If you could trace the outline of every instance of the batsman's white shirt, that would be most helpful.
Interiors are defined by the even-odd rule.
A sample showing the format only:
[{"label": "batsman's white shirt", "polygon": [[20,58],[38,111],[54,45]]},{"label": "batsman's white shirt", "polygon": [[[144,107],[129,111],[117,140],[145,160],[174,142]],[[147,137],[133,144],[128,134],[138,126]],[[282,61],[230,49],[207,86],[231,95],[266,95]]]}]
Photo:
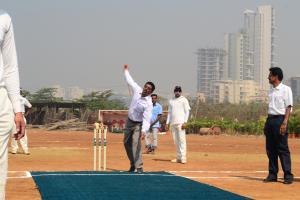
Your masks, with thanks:
[{"label": "batsman's white shirt", "polygon": [[21,96],[20,98],[21,106],[21,112],[24,113],[25,113],[25,106],[29,108],[33,107],[32,106],[29,101],[25,98]]},{"label": "batsman's white shirt", "polygon": [[21,112],[21,107],[19,98],[20,96],[19,75],[16,50],[14,36],[12,21],[10,16],[4,11],[0,10],[0,50],[1,48],[0,55],[0,87],[5,87],[8,93],[9,98],[11,101],[13,106],[14,112]]},{"label": "batsman's white shirt", "polygon": [[169,124],[170,123],[171,125],[176,124],[182,124],[187,122],[188,121],[189,113],[190,109],[191,109],[188,101],[185,97],[181,96],[180,97],[171,99],[169,102],[168,114],[167,121],[166,123]]}]

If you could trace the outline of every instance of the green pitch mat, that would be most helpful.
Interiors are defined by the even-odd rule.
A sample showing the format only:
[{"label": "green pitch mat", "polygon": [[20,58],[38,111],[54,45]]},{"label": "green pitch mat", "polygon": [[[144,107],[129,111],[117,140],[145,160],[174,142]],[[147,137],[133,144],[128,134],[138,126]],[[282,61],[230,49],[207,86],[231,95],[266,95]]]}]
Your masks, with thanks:
[{"label": "green pitch mat", "polygon": [[164,172],[149,172],[141,174],[122,172],[91,172],[84,171],[80,172],[31,172],[32,177],[37,185],[43,199],[46,200],[202,200],[200,199],[207,200],[228,199],[233,200],[248,199],[248,198],[229,192],[179,176]]}]

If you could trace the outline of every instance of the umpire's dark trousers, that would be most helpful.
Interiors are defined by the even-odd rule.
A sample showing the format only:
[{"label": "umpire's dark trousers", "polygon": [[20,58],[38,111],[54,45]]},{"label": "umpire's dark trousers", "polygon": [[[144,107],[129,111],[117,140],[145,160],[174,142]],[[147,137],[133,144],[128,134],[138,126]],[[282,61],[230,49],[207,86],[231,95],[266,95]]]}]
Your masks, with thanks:
[{"label": "umpire's dark trousers", "polygon": [[129,158],[131,167],[140,168],[142,168],[143,163],[142,162],[142,155],[141,134],[142,122],[137,122],[133,121],[128,118],[125,129],[124,138],[123,143],[124,141],[124,147],[125,147],[128,158]]},{"label": "umpire's dark trousers", "polygon": [[269,161],[269,176],[273,178],[277,178],[278,168],[278,156],[280,159],[281,164],[284,174],[284,179],[289,179],[293,178],[293,176],[291,172],[291,158],[289,149],[288,144],[288,131],[283,135],[280,134],[280,127],[283,122],[284,118],[284,115],[272,115],[267,118],[264,131],[266,136],[266,148],[267,154]]}]

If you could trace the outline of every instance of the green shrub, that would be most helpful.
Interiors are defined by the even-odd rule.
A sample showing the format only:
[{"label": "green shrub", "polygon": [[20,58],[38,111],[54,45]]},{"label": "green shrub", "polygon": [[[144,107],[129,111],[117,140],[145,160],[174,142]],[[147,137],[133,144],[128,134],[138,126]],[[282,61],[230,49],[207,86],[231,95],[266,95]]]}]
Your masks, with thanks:
[{"label": "green shrub", "polygon": [[288,126],[289,130],[289,133],[295,133],[300,134],[300,110],[296,110],[293,112],[292,113],[290,117]]},{"label": "green shrub", "polygon": [[229,120],[218,120],[202,119],[192,120],[188,122],[187,131],[187,133],[198,133],[201,127],[202,128],[210,128],[214,126],[220,127],[223,132],[232,133],[232,132],[236,133],[245,134],[252,134],[259,135],[263,133],[263,129],[265,121],[265,118],[261,118],[258,122],[244,122],[242,123],[237,121]]}]

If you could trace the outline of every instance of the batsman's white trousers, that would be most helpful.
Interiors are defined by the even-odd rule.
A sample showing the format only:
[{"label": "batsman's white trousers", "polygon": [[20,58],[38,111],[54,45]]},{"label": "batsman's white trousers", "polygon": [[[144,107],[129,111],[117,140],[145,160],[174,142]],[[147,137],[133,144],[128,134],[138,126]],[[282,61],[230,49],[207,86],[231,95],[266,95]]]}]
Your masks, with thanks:
[{"label": "batsman's white trousers", "polygon": [[[28,153],[29,152],[28,149],[28,142],[26,130],[25,128],[25,133],[24,137],[19,140],[22,148],[24,152],[24,153]],[[11,141],[11,151],[13,152],[17,152],[18,150],[18,141],[14,138],[12,138]],[[23,115],[23,118],[26,125],[26,119]]]},{"label": "batsman's white trousers", "polygon": [[171,125],[171,130],[173,137],[174,142],[176,146],[176,158],[177,160],[186,161],[186,153],[187,149],[186,144],[186,134],[185,130],[182,129],[182,124],[175,124]]},{"label": "batsman's white trousers", "polygon": [[8,95],[6,89],[2,87],[2,89],[0,86],[0,200],[4,200],[5,198],[5,188],[7,175],[8,165],[8,142],[11,135],[12,130],[14,123],[14,117],[13,108],[11,102],[8,97]]},{"label": "batsman's white trousers", "polygon": [[152,130],[148,132],[145,138],[145,141],[146,147],[156,148],[158,145],[158,133],[159,131],[157,127],[155,127],[151,129]]}]

